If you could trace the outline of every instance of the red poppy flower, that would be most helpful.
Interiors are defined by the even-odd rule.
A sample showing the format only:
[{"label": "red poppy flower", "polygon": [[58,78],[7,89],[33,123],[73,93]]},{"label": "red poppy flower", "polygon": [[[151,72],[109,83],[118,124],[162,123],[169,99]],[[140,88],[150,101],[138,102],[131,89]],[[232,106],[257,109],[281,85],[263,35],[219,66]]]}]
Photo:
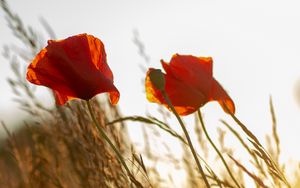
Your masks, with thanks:
[{"label": "red poppy flower", "polygon": [[[162,65],[166,73],[164,74],[165,82],[165,90],[179,115],[187,115],[192,113],[205,104],[210,101],[218,101],[225,112],[229,113],[227,109],[234,114],[235,110],[234,102],[232,100],[220,84],[213,78],[212,71],[212,58],[208,57],[197,57],[189,55],[183,55],[175,54],[169,64],[161,60]],[[155,87],[151,81],[149,75],[154,69],[150,68],[147,73],[145,83],[147,99],[151,102],[162,104],[168,108],[169,108],[160,90]]]},{"label": "red poppy flower", "polygon": [[57,103],[61,105],[71,99],[76,98],[87,100],[100,93],[109,92],[111,103],[115,105],[118,101],[120,96],[119,92],[113,83],[113,75],[106,61],[106,55],[103,43],[97,38],[91,35],[84,34],[80,34],[61,40],[49,40],[47,46],[39,52],[28,67],[27,72],[27,80],[34,84],[46,86],[54,90]]}]

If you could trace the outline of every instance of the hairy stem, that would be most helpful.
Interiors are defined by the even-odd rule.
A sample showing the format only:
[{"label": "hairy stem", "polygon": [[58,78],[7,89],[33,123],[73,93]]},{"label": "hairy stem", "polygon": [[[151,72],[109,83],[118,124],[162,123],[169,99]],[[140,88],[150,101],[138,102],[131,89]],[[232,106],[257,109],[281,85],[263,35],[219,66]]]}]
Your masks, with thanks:
[{"label": "hairy stem", "polygon": [[163,96],[168,105],[169,106],[176,117],[185,135],[188,142],[189,147],[191,151],[196,162],[198,168],[202,177],[207,188],[210,188],[210,185],[203,170],[203,169],[197,156],[197,154],[194,148],[189,135],[185,127],[185,126],[180,117],[176,111],[169,98],[167,94],[164,90],[161,90]]},{"label": "hairy stem", "polygon": [[222,161],[224,165],[230,176],[234,182],[237,187],[240,188],[241,188],[241,187],[233,175],[225,160],[223,156],[212,140],[209,135],[207,131],[201,114],[200,109],[198,109],[197,112],[202,128],[205,134],[205,135],[212,146],[217,153],[220,158]]},{"label": "hairy stem", "polygon": [[118,159],[125,169],[132,182],[139,187],[143,187],[134,177],[130,171],[124,159],[119,151],[114,145],[103,129],[99,124],[99,123],[96,119],[93,111],[92,108],[91,104],[89,100],[86,100],[89,111],[90,114],[95,125],[101,136],[109,145],[112,148],[116,155]]}]

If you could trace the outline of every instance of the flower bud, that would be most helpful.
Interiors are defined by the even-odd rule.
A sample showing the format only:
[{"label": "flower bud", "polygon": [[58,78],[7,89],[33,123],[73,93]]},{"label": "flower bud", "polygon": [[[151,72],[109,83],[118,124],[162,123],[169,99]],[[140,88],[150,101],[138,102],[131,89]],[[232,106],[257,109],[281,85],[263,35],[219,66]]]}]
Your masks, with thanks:
[{"label": "flower bud", "polygon": [[160,69],[152,69],[149,74],[150,80],[153,85],[158,89],[160,90],[164,90],[165,88],[165,80],[164,75],[161,71]]}]

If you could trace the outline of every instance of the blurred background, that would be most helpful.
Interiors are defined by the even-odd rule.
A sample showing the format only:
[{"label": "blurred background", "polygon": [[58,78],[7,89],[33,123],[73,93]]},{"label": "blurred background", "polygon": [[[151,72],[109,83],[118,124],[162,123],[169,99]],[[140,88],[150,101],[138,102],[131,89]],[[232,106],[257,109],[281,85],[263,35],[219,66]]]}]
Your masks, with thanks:
[{"label": "blurred background", "polygon": [[[300,160],[300,151],[294,147],[299,142],[300,122],[299,96],[300,62],[299,52],[300,48],[300,21],[299,2],[291,0],[282,1],[276,0],[256,0],[248,1],[228,0],[224,1],[216,0],[181,1],[177,0],[152,1],[138,0],[119,1],[115,0],[106,1],[100,0],[76,1],[67,0],[63,1],[56,0],[48,1],[28,0],[24,1],[10,0],[9,5],[22,19],[26,23],[42,34],[40,39],[46,45],[48,39],[43,24],[45,19],[55,32],[57,39],[62,39],[80,33],[89,33],[101,39],[104,43],[106,48],[108,63],[114,74],[115,84],[121,93],[119,106],[123,115],[143,115],[149,112],[155,114],[156,104],[148,103],[145,96],[143,81],[145,73],[141,67],[150,67],[161,68],[160,59],[169,60],[174,53],[191,54],[197,56],[210,56],[214,58],[213,70],[214,77],[221,83],[235,102],[236,108],[236,114],[257,136],[263,140],[265,134],[271,132],[271,126],[272,122],[269,107],[269,98],[272,97],[278,124],[278,131],[281,139],[282,161],[289,162]],[[11,128],[26,117],[26,113],[19,109],[16,103],[11,89],[6,80],[12,73],[6,59],[0,56],[0,120],[5,122]],[[229,118],[216,103],[209,103],[202,108],[211,133],[217,135],[215,130],[220,124],[219,120]],[[22,50],[22,43],[15,38],[7,25],[4,12],[0,10],[0,47],[8,46]],[[45,94],[47,90],[40,90],[38,96],[49,105],[54,105],[54,100]],[[131,138],[137,142],[140,140],[139,127],[129,127]],[[188,123],[190,117],[185,117]]]}]

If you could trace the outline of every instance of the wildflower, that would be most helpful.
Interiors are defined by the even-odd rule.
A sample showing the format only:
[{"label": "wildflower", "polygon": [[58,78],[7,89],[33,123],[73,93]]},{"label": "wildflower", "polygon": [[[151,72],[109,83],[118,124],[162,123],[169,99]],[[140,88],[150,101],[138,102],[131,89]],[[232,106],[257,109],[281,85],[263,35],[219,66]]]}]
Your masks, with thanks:
[{"label": "wildflower", "polygon": [[[169,64],[161,60],[162,65],[166,73],[164,74],[165,84],[164,90],[167,94],[176,110],[179,115],[187,115],[192,113],[210,101],[218,101],[226,113],[235,113],[235,108],[234,103],[222,86],[213,78],[212,71],[212,65],[213,61],[211,57],[197,57],[189,55],[184,55],[174,54]],[[156,69],[150,68],[147,73],[145,83],[147,99],[151,102],[162,104],[168,108],[170,108],[167,104],[162,94],[162,90],[156,87],[154,82],[152,82],[150,76]]]},{"label": "wildflower", "polygon": [[54,91],[56,98],[56,102],[60,105],[74,98],[78,98],[88,100],[97,94],[107,92],[109,93],[111,103],[115,105],[118,101],[120,96],[119,92],[113,83],[113,75],[106,61],[106,55],[103,43],[97,38],[91,35],[85,34],[80,34],[61,40],[49,40],[48,45],[39,52],[28,67],[27,72],[27,80],[36,85],[42,85],[50,88]]}]

